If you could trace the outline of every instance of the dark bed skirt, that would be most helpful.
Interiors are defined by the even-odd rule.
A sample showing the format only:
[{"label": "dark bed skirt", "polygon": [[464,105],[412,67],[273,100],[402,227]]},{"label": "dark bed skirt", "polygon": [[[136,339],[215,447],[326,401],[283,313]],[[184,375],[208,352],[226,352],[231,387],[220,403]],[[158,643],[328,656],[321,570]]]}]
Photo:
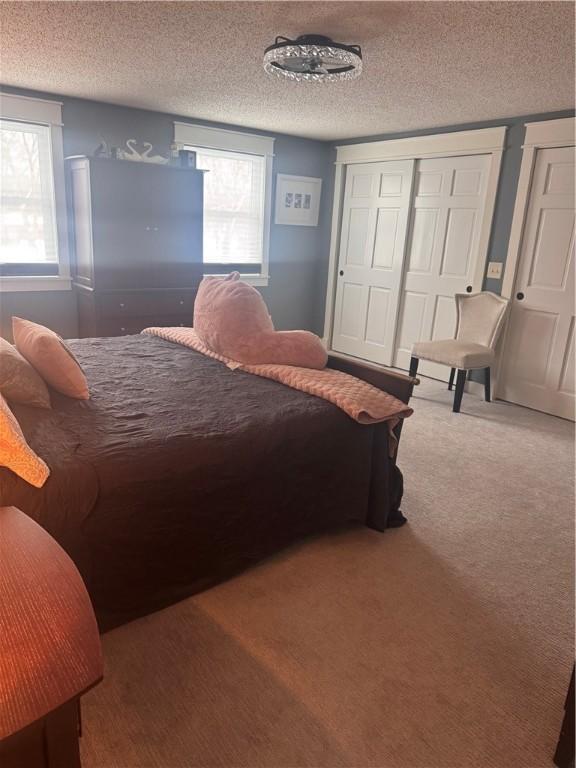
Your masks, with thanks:
[{"label": "dark bed skirt", "polygon": [[107,567],[87,580],[88,590],[92,597],[100,630],[104,633],[127,622],[162,609],[234,577],[279,552],[310,537],[366,525],[380,532],[404,525],[407,521],[400,509],[403,490],[403,475],[394,462],[387,462],[377,474],[379,479],[371,490],[370,516],[363,520],[354,519],[353,513],[348,521],[339,504],[331,511],[318,508],[318,514],[294,515],[291,523],[284,517],[281,525],[257,526],[253,530],[249,517],[242,531],[230,530],[225,538],[220,537],[205,548],[203,556],[198,558],[199,549],[195,547],[196,562],[191,562],[182,548],[173,548],[169,560],[163,555],[158,562],[164,562],[164,567],[157,568],[157,564],[149,561],[147,565],[147,575],[137,579],[128,590],[115,590],[115,584]]}]

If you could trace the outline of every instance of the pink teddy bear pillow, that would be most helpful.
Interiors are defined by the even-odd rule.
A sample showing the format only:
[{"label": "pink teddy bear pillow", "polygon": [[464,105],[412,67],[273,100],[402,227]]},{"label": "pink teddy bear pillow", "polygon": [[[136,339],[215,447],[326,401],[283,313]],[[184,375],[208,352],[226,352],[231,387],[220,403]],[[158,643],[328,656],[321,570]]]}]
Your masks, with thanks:
[{"label": "pink teddy bear pillow", "polygon": [[201,341],[213,351],[245,364],[281,364],[318,369],[325,368],[327,361],[327,353],[319,337],[309,331],[275,331],[266,305],[261,295],[255,288],[240,280],[240,274],[235,272],[225,277],[207,277],[202,280],[197,293],[194,308],[194,328]]}]

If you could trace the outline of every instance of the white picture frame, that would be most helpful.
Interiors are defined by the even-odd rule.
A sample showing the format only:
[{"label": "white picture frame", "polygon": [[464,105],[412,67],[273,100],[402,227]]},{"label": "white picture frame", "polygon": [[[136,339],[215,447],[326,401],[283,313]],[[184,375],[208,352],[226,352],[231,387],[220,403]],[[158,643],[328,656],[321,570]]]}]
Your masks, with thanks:
[{"label": "white picture frame", "polygon": [[318,226],[322,179],[318,178],[283,174],[277,174],[276,183],[275,224],[299,226]]}]

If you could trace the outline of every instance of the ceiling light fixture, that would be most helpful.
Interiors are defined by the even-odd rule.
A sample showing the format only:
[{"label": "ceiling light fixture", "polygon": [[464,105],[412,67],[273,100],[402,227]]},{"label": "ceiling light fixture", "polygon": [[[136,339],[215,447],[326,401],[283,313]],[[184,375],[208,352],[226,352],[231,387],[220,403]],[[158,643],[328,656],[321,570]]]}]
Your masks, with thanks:
[{"label": "ceiling light fixture", "polygon": [[297,82],[335,82],[357,78],[362,73],[362,53],[359,45],[348,45],[336,42],[325,36],[319,35],[303,35],[293,40],[280,36],[276,37],[274,44],[266,48],[263,62],[265,71],[270,75]]}]

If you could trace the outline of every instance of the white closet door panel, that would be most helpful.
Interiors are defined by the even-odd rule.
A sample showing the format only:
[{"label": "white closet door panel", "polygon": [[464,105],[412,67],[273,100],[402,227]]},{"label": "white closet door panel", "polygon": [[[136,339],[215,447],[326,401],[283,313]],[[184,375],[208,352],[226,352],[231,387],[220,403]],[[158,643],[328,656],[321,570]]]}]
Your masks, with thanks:
[{"label": "white closet door panel", "polygon": [[448,339],[454,336],[456,330],[457,316],[455,302],[453,296],[447,296],[439,295],[436,297],[435,310],[432,323],[432,332],[431,336],[433,340],[437,340]]},{"label": "white closet door panel", "polygon": [[455,168],[453,176],[452,193],[455,196],[476,196],[480,194],[483,181],[482,171],[479,169]]},{"label": "white closet door panel", "polygon": [[387,365],[391,364],[396,327],[408,222],[414,161],[392,161],[348,166],[343,206],[332,348],[338,351]]},{"label": "white closet door panel", "polygon": [[440,271],[440,275],[463,278],[468,278],[470,261],[472,254],[472,243],[475,229],[476,209],[459,209],[455,208],[448,211],[446,236]]},{"label": "white closet door panel", "polygon": [[[415,174],[415,193],[408,240],[407,270],[404,279],[399,325],[394,364],[401,368],[408,369],[413,342],[421,340],[454,338],[456,327],[455,293],[464,292],[468,286],[473,286],[479,258],[479,243],[484,213],[490,162],[490,155],[476,155],[451,158],[437,158],[418,161]],[[450,369],[433,363],[422,361],[419,370],[425,375],[447,380]]]},{"label": "white closet door panel", "polygon": [[574,147],[537,150],[526,217],[518,271],[514,290],[510,320],[502,355],[501,384],[498,394],[504,399],[567,418],[574,419],[574,236],[575,223],[574,202]]},{"label": "white closet door panel", "polygon": [[398,196],[402,194],[403,179],[403,175],[395,170],[390,170],[389,172],[385,171],[380,174],[380,186],[379,195],[380,197],[393,196]]},{"label": "white closet door panel", "polygon": [[438,209],[428,208],[419,208],[414,211],[413,216],[412,234],[409,253],[408,270],[411,273],[423,273],[430,274],[432,267],[432,258],[438,218],[439,213]]},{"label": "white closet door panel", "polygon": [[380,208],[377,212],[376,235],[375,247],[372,256],[372,268],[393,269],[400,209],[392,209]]},{"label": "white closet door panel", "polygon": [[428,170],[420,166],[417,173],[416,182],[416,197],[421,199],[430,196],[435,197],[441,194],[443,179],[443,173],[442,169],[437,169],[431,168]]},{"label": "white closet door panel", "polygon": [[406,291],[403,298],[403,304],[399,328],[398,341],[398,348],[409,355],[414,341],[420,338],[424,324],[427,301],[427,294],[414,291]]},{"label": "white closet door panel", "polygon": [[358,168],[351,178],[351,198],[357,200],[364,198],[368,200],[372,197],[375,178],[374,174],[371,169],[365,166],[366,170],[364,171]]},{"label": "white closet door panel", "polygon": [[516,378],[528,384],[541,387],[546,385],[547,376],[554,337],[557,329],[558,317],[556,313],[542,311],[535,309],[527,308],[520,313],[515,313],[510,324],[510,362],[514,369]]},{"label": "white closet door panel", "polygon": [[389,318],[391,295],[391,290],[370,285],[368,293],[367,320],[365,334],[366,341],[375,344],[382,346],[386,344],[386,325],[382,321],[383,318]]},{"label": "white closet door panel", "polygon": [[361,309],[364,303],[364,289],[361,285],[350,283],[346,283],[343,288],[340,319],[341,333],[350,339],[355,339],[359,337],[361,331],[360,326]]},{"label": "white closet door panel", "polygon": [[574,210],[568,209],[547,209],[541,208],[538,214],[539,218],[536,228],[534,248],[531,255],[530,271],[526,284],[532,288],[555,289],[565,290],[568,275],[572,246],[572,240],[574,229]]},{"label": "white closet door panel", "polygon": [[365,265],[367,247],[370,234],[370,208],[352,208],[348,210],[347,225],[347,246],[345,250],[345,257],[346,265],[361,266]]}]

